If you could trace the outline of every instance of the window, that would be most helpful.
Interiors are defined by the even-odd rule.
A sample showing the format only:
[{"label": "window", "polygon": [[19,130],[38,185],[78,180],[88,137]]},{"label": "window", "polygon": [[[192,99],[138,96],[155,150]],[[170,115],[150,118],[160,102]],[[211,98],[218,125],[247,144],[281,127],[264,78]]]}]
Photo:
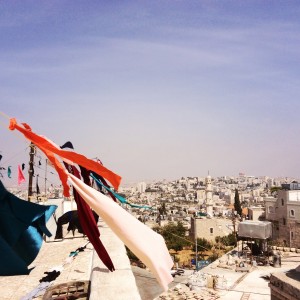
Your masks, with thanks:
[{"label": "window", "polygon": [[283,225],[286,225],[286,220],[287,219],[283,218]]},{"label": "window", "polygon": [[213,234],[213,228],[210,228],[210,234]]},{"label": "window", "polygon": [[294,232],[291,232],[291,239],[294,239]]},{"label": "window", "polygon": [[294,209],[291,209],[290,212],[290,217],[295,217],[295,213]]},{"label": "window", "polygon": [[270,213],[274,213],[274,207],[273,206],[269,206],[268,209],[269,214]]},{"label": "window", "polygon": [[281,199],[282,206],[284,206],[284,199]]}]

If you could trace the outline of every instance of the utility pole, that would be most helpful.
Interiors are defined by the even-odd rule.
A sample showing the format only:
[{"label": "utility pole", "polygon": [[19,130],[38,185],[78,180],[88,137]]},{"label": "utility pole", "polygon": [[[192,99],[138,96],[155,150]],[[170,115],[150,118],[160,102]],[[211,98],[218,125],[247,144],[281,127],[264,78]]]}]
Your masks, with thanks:
[{"label": "utility pole", "polygon": [[196,250],[195,248],[196,255],[195,257],[196,271],[198,271],[198,252],[197,237],[196,222],[196,216],[194,219],[194,224],[195,240],[195,246]]},{"label": "utility pole", "polygon": [[45,164],[45,198],[47,198],[47,186],[46,188],[47,182],[47,168],[48,160],[46,157]]},{"label": "utility pole", "polygon": [[28,171],[29,175],[28,193],[28,201],[30,201],[32,194],[32,188],[33,174],[34,170],[33,167],[34,163],[35,145],[31,142],[30,147],[30,151],[29,156],[30,154],[29,169]]}]

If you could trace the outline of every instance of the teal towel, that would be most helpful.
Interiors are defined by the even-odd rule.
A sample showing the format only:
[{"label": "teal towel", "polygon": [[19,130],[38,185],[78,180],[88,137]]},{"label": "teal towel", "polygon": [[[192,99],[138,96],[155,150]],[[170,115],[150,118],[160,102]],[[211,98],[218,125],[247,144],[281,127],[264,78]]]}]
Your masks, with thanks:
[{"label": "teal towel", "polygon": [[0,266],[0,276],[15,275],[28,274],[29,272],[27,267],[32,263],[38,254],[42,245],[43,239],[43,233],[50,237],[51,234],[46,227],[46,223],[55,211],[57,207],[56,205],[40,205],[23,200],[8,192],[0,180]]}]

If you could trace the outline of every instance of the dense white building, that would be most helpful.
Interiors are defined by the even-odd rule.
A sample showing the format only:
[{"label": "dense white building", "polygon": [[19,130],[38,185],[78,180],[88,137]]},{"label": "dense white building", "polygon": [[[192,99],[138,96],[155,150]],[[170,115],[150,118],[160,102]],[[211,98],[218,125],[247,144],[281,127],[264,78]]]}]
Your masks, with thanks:
[{"label": "dense white building", "polygon": [[139,182],[137,185],[137,191],[140,193],[144,193],[146,189],[147,185],[145,182]]}]

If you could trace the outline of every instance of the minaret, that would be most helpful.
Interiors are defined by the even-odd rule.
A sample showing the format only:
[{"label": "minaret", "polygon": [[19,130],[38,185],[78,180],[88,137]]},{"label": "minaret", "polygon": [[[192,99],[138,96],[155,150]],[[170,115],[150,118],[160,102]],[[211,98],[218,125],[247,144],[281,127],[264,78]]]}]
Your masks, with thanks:
[{"label": "minaret", "polygon": [[212,190],[211,177],[208,171],[208,176],[207,176],[205,181],[206,185],[206,190],[205,188],[206,194],[206,212],[209,216],[213,216],[213,207]]}]

